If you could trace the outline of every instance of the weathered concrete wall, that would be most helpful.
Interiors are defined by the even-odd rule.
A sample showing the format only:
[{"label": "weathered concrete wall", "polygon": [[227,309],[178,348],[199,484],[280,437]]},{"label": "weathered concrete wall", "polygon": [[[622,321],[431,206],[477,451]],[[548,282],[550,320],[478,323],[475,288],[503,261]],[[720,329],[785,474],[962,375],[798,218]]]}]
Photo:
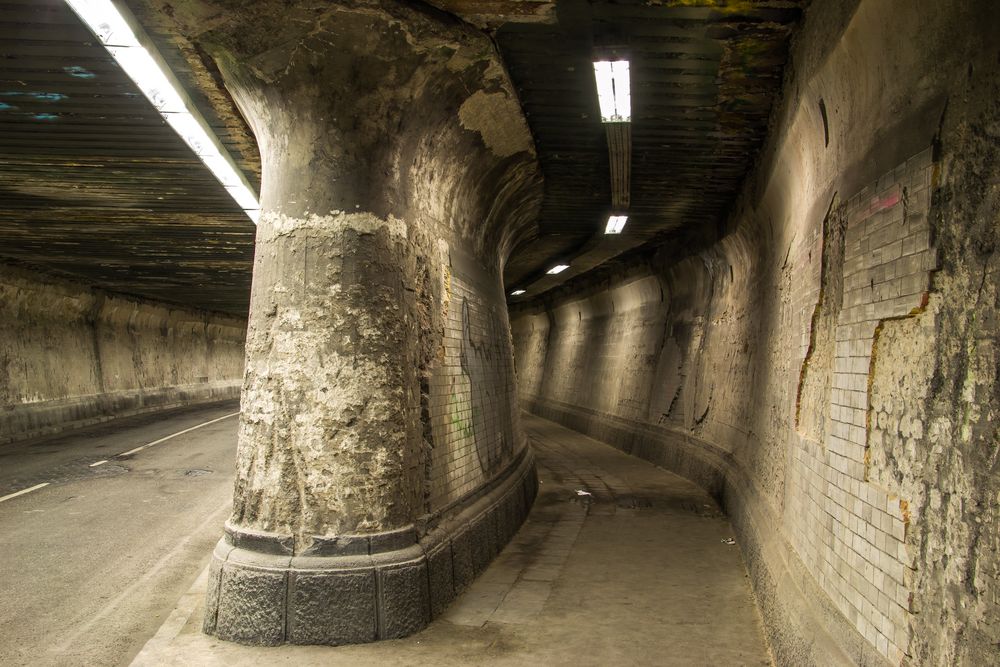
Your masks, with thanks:
[{"label": "weathered concrete wall", "polygon": [[718,494],[734,518],[776,656],[781,664],[994,664],[1000,642],[1000,502],[998,342],[1000,207],[1000,93],[995,36],[1000,28],[1000,7],[990,2],[866,0],[860,3],[814,2],[795,48],[783,106],[776,115],[767,150],[734,207],[725,238],[708,250],[675,264],[654,253],[624,271],[594,279],[511,315],[520,388],[524,406],[689,476]]},{"label": "weathered concrete wall", "polygon": [[203,402],[237,398],[242,380],[245,323],[237,318],[191,310],[114,295],[26,271],[0,266],[0,443],[40,435],[129,414]]}]

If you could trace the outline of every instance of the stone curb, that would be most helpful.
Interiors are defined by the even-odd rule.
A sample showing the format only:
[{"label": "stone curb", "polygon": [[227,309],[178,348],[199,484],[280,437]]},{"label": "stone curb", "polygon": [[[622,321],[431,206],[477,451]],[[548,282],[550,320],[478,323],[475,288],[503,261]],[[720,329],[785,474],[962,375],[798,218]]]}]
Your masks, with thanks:
[{"label": "stone curb", "polygon": [[377,534],[316,537],[308,548],[295,555],[292,537],[248,531],[229,525],[217,545],[210,565],[204,631],[221,639],[250,645],[305,644],[340,645],[403,637],[418,631],[442,613],[461,591],[487,566],[519,529],[537,495],[537,478],[533,456],[529,453],[514,462],[485,495],[470,498],[465,507],[420,537],[414,525]]}]

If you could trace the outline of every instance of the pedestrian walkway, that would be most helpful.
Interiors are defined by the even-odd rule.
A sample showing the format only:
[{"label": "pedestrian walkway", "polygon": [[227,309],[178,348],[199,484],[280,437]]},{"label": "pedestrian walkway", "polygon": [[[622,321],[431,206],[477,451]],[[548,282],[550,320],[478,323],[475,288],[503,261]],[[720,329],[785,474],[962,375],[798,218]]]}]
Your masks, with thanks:
[{"label": "pedestrian walkway", "polygon": [[136,660],[136,665],[339,665],[387,667],[393,665],[561,665],[577,667],[612,665],[765,665],[771,664],[738,546],[726,543],[731,536],[729,524],[709,497],[688,481],[551,422],[526,414],[523,421],[536,454],[541,485],[535,506],[519,533],[477,581],[438,619],[423,631],[406,639],[356,646],[250,648],[224,642],[201,634],[203,590],[196,587]]}]

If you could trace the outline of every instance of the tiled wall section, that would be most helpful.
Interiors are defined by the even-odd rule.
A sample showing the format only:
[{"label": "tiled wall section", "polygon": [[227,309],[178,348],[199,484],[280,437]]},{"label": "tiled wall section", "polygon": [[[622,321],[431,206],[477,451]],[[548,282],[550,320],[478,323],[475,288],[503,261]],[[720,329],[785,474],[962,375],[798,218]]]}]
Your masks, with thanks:
[{"label": "tiled wall section", "polygon": [[899,665],[909,644],[907,615],[910,608],[907,568],[912,564],[905,544],[908,502],[868,482],[869,376],[876,330],[884,319],[906,316],[923,305],[936,259],[927,216],[930,200],[931,152],[928,148],[844,204],[847,219],[843,272],[843,301],[837,325],[831,398],[825,440],[821,443],[800,437],[790,472],[790,504],[784,515],[797,551],[839,609],[880,653]]},{"label": "tiled wall section", "polygon": [[436,511],[476,489],[503,469],[524,446],[517,405],[517,392],[506,310],[498,278],[479,271],[469,262],[457,261],[456,251],[452,250],[452,261],[446,280],[446,326],[444,344],[430,386],[430,411],[433,447],[431,454],[430,489],[430,511]]},{"label": "tiled wall section", "polygon": [[[868,388],[874,338],[882,320],[908,315],[923,304],[934,262],[927,215],[932,165],[928,149],[842,204],[833,203],[826,228],[822,219],[798,220],[787,251],[776,256],[777,267],[750,265],[757,251],[748,235],[726,238],[726,249],[688,260],[660,276],[639,277],[553,306],[547,311],[522,313],[512,322],[522,396],[526,404],[556,413],[577,410],[572,425],[596,437],[618,438],[614,425],[635,424],[645,434],[661,428],[668,443],[675,432],[688,433],[726,452],[782,518],[781,532],[809,574],[847,620],[881,654],[899,665],[908,650],[910,597],[906,499],[870,483],[868,450]],[[797,396],[807,405],[797,428]],[[827,258],[825,244],[835,237],[836,254]]]}]

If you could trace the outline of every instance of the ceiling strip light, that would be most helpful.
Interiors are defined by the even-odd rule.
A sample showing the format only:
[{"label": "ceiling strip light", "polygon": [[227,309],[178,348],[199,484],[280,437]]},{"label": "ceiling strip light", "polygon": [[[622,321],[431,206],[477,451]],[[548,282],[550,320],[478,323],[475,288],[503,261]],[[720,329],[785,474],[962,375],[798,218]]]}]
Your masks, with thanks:
[{"label": "ceiling strip light", "polygon": [[510,296],[517,296],[522,295],[526,293],[526,290],[522,289],[518,289],[513,291],[510,293]]},{"label": "ceiling strip light", "polygon": [[629,217],[625,215],[610,215],[605,230],[605,234],[620,234],[622,231]]},{"label": "ceiling strip light", "polygon": [[260,206],[256,195],[199,114],[185,99],[153,56],[141,43],[136,33],[111,0],[64,0],[97,37],[119,65],[140,89],[165,120],[206,166],[253,222],[257,224],[260,214]]},{"label": "ceiling strip light", "polygon": [[569,265],[562,264],[558,264],[549,269],[546,273],[554,275],[560,273],[569,267]]},{"label": "ceiling strip light", "polygon": [[626,59],[616,61],[594,61],[594,67],[598,97],[602,122],[609,123],[631,122],[631,110],[629,64]]}]

